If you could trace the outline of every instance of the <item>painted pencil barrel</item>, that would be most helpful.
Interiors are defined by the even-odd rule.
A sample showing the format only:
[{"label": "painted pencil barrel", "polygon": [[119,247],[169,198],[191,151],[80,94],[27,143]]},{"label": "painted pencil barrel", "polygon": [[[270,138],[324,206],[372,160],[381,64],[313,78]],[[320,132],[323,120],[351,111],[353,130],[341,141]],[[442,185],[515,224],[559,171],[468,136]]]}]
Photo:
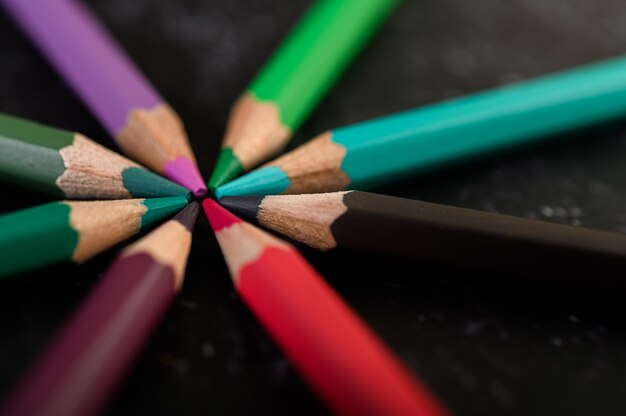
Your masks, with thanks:
[{"label": "painted pencil barrel", "polygon": [[137,164],[79,134],[50,127],[37,123],[0,113],[0,179],[12,183],[36,189],[60,197],[72,199],[116,199],[152,197],[185,196],[190,192],[185,188],[149,171]]},{"label": "painted pencil barrel", "polygon": [[180,287],[191,242],[191,233],[199,208],[198,203],[193,203],[174,218],[123,251],[80,307],[52,345],[26,375],[5,406],[2,415],[78,416],[98,413],[159,321]]},{"label": "painted pencil barrel", "polygon": [[239,291],[247,304],[302,373],[337,413],[347,415],[443,415],[448,414],[423,386],[419,385],[402,365],[336,294],[295,251],[286,256],[277,249],[267,249],[255,263],[244,266],[239,275]]},{"label": "painted pencil barrel", "polygon": [[334,131],[332,141],[348,150],[341,164],[342,169],[350,179],[350,186],[359,189],[435,166],[521,144],[622,117],[626,114],[626,56],[616,59],[474,95],[438,104]]},{"label": "painted pencil barrel", "polygon": [[551,137],[557,134],[623,117],[626,113],[626,56],[615,59],[512,85],[332,130],[261,168],[218,189],[217,196],[325,192],[347,189],[364,189],[456,162]]},{"label": "painted pencil barrel", "polygon": [[121,51],[106,31],[83,6],[74,0],[0,0],[0,2],[46,56],[57,70],[81,97],[109,132],[115,136],[126,123],[130,108],[141,108],[150,109],[162,102],[161,98],[145,80],[134,65]]},{"label": "painted pencil barrel", "polygon": [[186,197],[170,197],[165,198],[78,202],[72,201],[54,202],[0,216],[0,278],[62,261],[83,262],[119,242],[156,223],[186,206],[188,202]]}]

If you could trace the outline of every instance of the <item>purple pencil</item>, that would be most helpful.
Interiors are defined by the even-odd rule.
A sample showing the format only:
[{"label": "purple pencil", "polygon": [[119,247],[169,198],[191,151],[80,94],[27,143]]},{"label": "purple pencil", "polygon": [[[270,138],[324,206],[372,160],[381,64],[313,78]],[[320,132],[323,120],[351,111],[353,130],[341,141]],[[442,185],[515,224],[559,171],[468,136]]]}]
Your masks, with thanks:
[{"label": "purple pencil", "polygon": [[182,122],[176,113],[159,95],[98,21],[85,7],[73,0],[0,0],[4,7],[86,104],[114,138],[121,149],[138,161],[190,189],[197,195],[204,195],[207,190],[200,174]]},{"label": "purple pencil", "polygon": [[112,265],[93,291],[79,308],[51,346],[25,377],[0,411],[5,416],[29,415],[64,416],[93,414],[98,412],[112,392],[164,313],[182,284],[187,259],[191,243],[191,232],[199,210],[199,204],[194,202],[176,216],[139,241],[125,249]]}]

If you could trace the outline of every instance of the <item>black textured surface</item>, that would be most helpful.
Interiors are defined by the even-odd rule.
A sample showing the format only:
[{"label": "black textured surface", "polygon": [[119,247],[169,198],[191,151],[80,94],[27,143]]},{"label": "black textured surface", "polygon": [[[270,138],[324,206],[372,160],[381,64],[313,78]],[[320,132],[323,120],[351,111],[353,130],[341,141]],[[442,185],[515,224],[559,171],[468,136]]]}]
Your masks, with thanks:
[{"label": "black textured surface", "polygon": [[[589,275],[589,287],[583,291],[569,288],[566,276],[546,276],[540,272],[526,283],[503,275],[486,277],[484,273],[402,263],[391,265],[388,258],[372,256],[329,256],[303,249],[305,256],[455,412],[466,415],[623,414],[625,410],[626,338],[623,296],[626,290],[602,291],[599,276]],[[407,0],[297,135],[294,145],[328,128],[626,52],[626,9],[619,0]],[[316,414],[325,412],[234,294],[225,266],[205,219],[197,226],[185,287],[108,410],[110,414]],[[229,106],[309,1],[247,0],[218,1],[182,0],[89,0],[94,9],[184,119],[205,175],[209,173],[218,150]],[[463,165],[455,169],[376,190],[382,193],[597,228],[626,232],[626,127],[622,124],[588,131],[511,155]],[[0,282],[0,394],[4,393],[75,307],[112,258],[111,251],[79,267],[59,266]],[[7,19],[0,15],[0,110],[78,131],[106,143],[104,131]],[[5,212],[46,201],[47,197],[2,184],[1,212]]]}]

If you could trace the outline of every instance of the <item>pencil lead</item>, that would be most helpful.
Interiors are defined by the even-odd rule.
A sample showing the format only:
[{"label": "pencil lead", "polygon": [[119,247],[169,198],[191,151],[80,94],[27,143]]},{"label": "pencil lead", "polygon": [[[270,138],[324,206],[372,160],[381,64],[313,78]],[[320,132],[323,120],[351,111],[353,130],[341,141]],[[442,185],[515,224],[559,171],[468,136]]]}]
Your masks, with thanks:
[{"label": "pencil lead", "polygon": [[242,222],[242,220],[237,217],[223,208],[217,203],[210,199],[205,199],[202,204],[205,212],[210,224],[212,229],[216,232],[221,230],[221,229],[229,227],[234,224]]},{"label": "pencil lead", "polygon": [[157,174],[142,168],[131,167],[126,169],[122,172],[122,179],[124,186],[130,193],[133,197],[147,197],[145,198],[156,197],[189,196],[190,192],[188,189]]},{"label": "pencil lead", "polygon": [[225,196],[271,195],[280,194],[284,192],[290,185],[290,180],[286,174],[279,168],[275,166],[269,166],[251,172],[226,184],[221,186],[216,190],[215,195],[219,199]]},{"label": "pencil lead", "polygon": [[240,216],[251,219],[255,219],[259,210],[259,206],[262,202],[264,198],[263,196],[250,196],[248,197],[225,197],[219,200],[219,203],[230,211]]},{"label": "pencil lead", "polygon": [[185,157],[179,157],[174,160],[167,163],[164,167],[164,174],[168,177],[191,190],[195,196],[203,196],[207,194],[207,189],[196,164],[193,160]]},{"label": "pencil lead", "polygon": [[225,148],[220,151],[216,165],[208,184],[210,190],[212,194],[215,194],[217,188],[239,175],[244,170],[238,158],[234,154],[231,148]]},{"label": "pencil lead", "polygon": [[183,226],[189,231],[193,231],[196,221],[200,207],[198,202],[192,201],[188,206],[173,217],[172,220],[179,222]]},{"label": "pencil lead", "polygon": [[166,198],[160,198],[144,199],[143,204],[147,209],[141,220],[141,228],[143,229],[151,226],[159,222],[166,217],[179,211],[186,206],[189,202],[186,197],[168,197]]}]

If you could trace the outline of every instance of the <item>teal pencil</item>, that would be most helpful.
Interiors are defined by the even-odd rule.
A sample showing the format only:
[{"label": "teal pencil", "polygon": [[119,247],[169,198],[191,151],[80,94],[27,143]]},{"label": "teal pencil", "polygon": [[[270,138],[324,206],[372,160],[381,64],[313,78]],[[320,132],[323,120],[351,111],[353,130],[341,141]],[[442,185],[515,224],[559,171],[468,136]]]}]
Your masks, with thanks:
[{"label": "teal pencil", "polygon": [[308,143],[254,171],[218,188],[216,196],[262,195],[337,191],[347,189],[365,189],[445,164],[550,137],[556,134],[607,121],[626,115],[626,56],[615,59],[460,98],[431,105],[325,132]]}]

